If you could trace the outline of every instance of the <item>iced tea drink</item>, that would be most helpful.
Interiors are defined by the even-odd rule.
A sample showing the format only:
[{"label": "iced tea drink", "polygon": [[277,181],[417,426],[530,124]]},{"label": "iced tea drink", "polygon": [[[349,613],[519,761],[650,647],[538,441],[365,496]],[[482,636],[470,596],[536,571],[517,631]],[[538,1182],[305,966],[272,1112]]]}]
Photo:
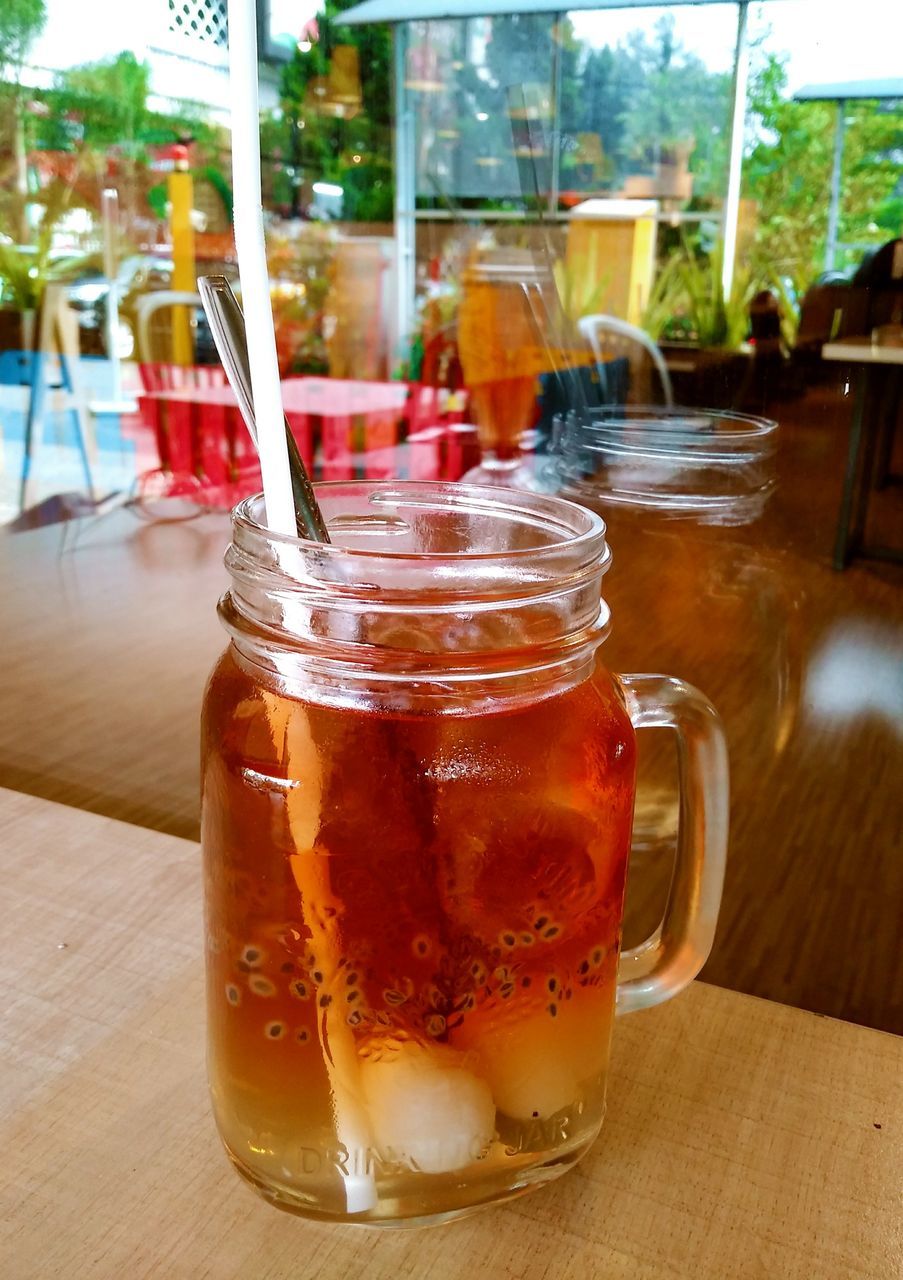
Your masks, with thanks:
[{"label": "iced tea drink", "polygon": [[[207,914],[209,1068],[216,1123],[235,1167],[272,1202],[308,1216],[358,1222],[434,1221],[498,1200],[560,1174],[584,1153],[602,1124],[634,794],[635,741],[622,687],[597,660],[607,618],[598,585],[607,558],[602,521],[574,506],[551,522],[556,500],[450,486],[336,485],[321,488],[336,544],[324,552],[275,543],[239,507],[230,556],[234,587],[220,607],[233,641],[213,673],[206,695],[203,734],[203,835]],[[374,491],[384,510],[365,513]]]},{"label": "iced tea drink", "polygon": [[521,438],[534,421],[537,396],[537,378],[530,376],[493,380],[471,388],[470,395],[474,415],[477,424],[479,441],[484,453],[504,462],[521,454]]},{"label": "iced tea drink", "polygon": [[540,292],[543,278],[529,252],[508,248],[497,248],[476,253],[463,274],[457,333],[459,355],[485,460],[504,462],[520,456],[520,438],[534,424],[539,374],[550,371],[551,357],[536,319],[545,305]]}]

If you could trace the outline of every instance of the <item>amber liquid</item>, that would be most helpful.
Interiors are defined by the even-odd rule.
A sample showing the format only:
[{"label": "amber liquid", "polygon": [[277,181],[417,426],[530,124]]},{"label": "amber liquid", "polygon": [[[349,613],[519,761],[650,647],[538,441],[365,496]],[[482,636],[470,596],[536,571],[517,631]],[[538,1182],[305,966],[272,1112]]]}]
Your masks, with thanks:
[{"label": "amber liquid", "polygon": [[[359,1221],[436,1220],[509,1195],[563,1171],[584,1152],[601,1125],[634,789],[634,732],[606,674],[526,707],[471,716],[362,712],[296,701],[263,688],[227,652],[211,680],[205,709],[203,827],[207,906],[209,1063],[216,1120],[237,1168],[273,1202],[310,1216]],[[350,1203],[349,1175],[364,1192]]]},{"label": "amber liquid", "polygon": [[478,268],[465,272],[457,335],[458,349],[465,380],[470,390],[471,401],[482,449],[502,462],[516,457],[521,453],[520,438],[534,423],[539,374],[549,369],[549,355],[536,324],[529,299],[515,269],[514,278],[484,277]]},{"label": "amber liquid", "polygon": [[482,449],[503,460],[515,457],[520,453],[521,438],[534,421],[537,390],[537,380],[533,375],[523,378],[512,378],[486,382],[472,388],[470,394]]}]

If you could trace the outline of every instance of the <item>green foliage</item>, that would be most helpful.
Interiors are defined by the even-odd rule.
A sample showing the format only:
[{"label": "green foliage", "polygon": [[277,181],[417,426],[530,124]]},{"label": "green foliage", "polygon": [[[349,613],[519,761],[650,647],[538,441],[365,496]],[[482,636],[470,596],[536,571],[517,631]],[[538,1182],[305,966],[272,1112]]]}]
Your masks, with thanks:
[{"label": "green foliage", "polygon": [[[429,156],[420,166],[448,175],[445,183],[458,199],[467,192],[496,200],[520,189],[510,164],[498,165],[510,150],[507,89],[521,84],[533,87],[540,102],[536,117],[542,130],[558,129],[561,188],[572,191],[619,190],[628,174],[651,172],[656,164],[675,160],[675,151],[689,152],[696,191],[708,199],[722,195],[727,161],[730,74],[712,71],[677,39],[674,15],[667,15],[650,28],[636,30],[615,46],[592,47],[577,40],[570,19],[555,20],[550,14],[493,17],[484,68],[468,64],[462,24],[455,24],[454,43],[446,50],[442,23],[434,41],[445,57],[442,73],[448,80],[447,90],[433,102],[419,103],[429,121],[424,138],[432,136]],[[557,60],[561,111],[557,122],[552,120],[553,69]],[[444,143],[435,127],[439,123],[448,136]],[[601,161],[592,141],[594,134],[601,145]]]},{"label": "green foliage", "polygon": [[878,207],[875,216],[875,223],[881,232],[884,239],[898,236],[903,228],[903,196],[894,194],[885,198]]},{"label": "green foliage", "polygon": [[[474,136],[474,110],[481,109],[492,118],[507,109],[497,87],[524,81],[550,82],[552,67],[550,31],[559,51],[561,88],[560,113],[562,185],[576,189],[620,188],[628,173],[647,171],[677,146],[690,144],[690,165],[700,194],[721,194],[727,158],[726,132],[730,87],[729,74],[712,72],[676,38],[673,14],[659,19],[651,33],[638,29],[618,45],[587,49],[579,44],[567,19],[552,26],[548,14],[493,19],[492,38],[487,52],[489,83],[467,66],[457,73],[466,103],[456,122],[463,143]],[[598,134],[603,150],[603,175],[585,170],[578,159],[580,134]]]},{"label": "green foliage", "polygon": [[45,27],[46,19],[46,8],[44,0],[3,0],[0,10],[0,75],[17,85],[19,72],[29,47]]},{"label": "green foliage", "polygon": [[839,237],[842,242],[880,244],[903,231],[903,219],[899,216],[902,204],[900,193],[900,156],[903,149],[903,102],[850,102],[845,109],[846,120],[843,161]]},{"label": "green foliage", "polygon": [[22,311],[34,310],[38,307],[47,284],[70,278],[85,262],[83,255],[60,258],[54,255],[52,248],[55,229],[71,206],[72,188],[63,183],[57,182],[48,187],[42,195],[43,212],[37,228],[34,246],[17,245],[0,236],[0,301]]},{"label": "green foliage", "polygon": [[622,134],[616,155],[620,172],[641,171],[655,161],[671,159],[675,150],[685,146],[690,152],[690,170],[696,177],[696,195],[721,196],[726,178],[728,141],[726,133],[728,121],[731,78],[728,73],[713,72],[675,37],[675,20],[672,13],[657,20],[651,40],[643,30],[632,31],[623,45],[615,53],[622,66],[618,77],[625,91],[621,109]]},{"label": "green foliage", "polygon": [[[735,346],[745,335],[749,300],[760,289],[769,288],[780,298],[784,339],[791,343],[797,320],[796,300],[823,269],[837,109],[833,103],[792,101],[787,95],[787,76],[782,59],[768,53],[757,62],[749,87],[748,128],[753,140],[743,166],[743,195],[756,203],[756,228],[752,244],[741,252],[730,299],[723,298],[719,247],[692,246],[684,235],[664,264],[650,299],[644,325],[655,338],[682,338],[708,344]],[[840,241],[880,244],[899,231],[903,201],[895,193],[899,178],[898,150],[903,146],[903,113],[897,105],[865,102],[847,105],[840,227]]]},{"label": "green foliage", "polygon": [[757,230],[752,253],[756,266],[769,266],[777,275],[789,277],[801,293],[819,269],[826,233],[834,132],[834,111],[828,103],[794,102],[786,97],[786,73],[780,59],[770,54],[750,80],[748,116],[756,141],[744,162],[743,193],[757,204]]},{"label": "green foliage", "polygon": [[386,161],[377,161],[369,164],[349,165],[340,171],[339,181],[344,191],[343,216],[349,220],[361,222],[392,222],[394,214],[392,168]]},{"label": "green foliage", "polygon": [[[469,58],[467,25],[459,22],[437,23],[431,42],[442,92],[412,95],[411,107],[418,115],[418,192],[433,205],[437,201],[429,187],[441,186],[439,202],[447,207],[450,196],[456,206],[500,207],[498,203],[514,199],[516,208],[533,207],[535,184],[545,191],[548,185],[547,160],[535,153],[536,177],[531,172],[531,160],[517,164],[511,156],[512,138],[511,108],[518,114],[514,123],[515,139],[523,158],[539,133],[548,136],[552,124],[553,66],[559,63],[562,103],[573,117],[578,112],[581,88],[578,70],[581,51],[568,18],[556,22],[550,14],[512,14],[493,18],[486,28],[485,65],[477,67]],[[518,91],[525,89],[532,127],[529,137]],[[562,154],[574,169],[570,138],[563,140]],[[412,38],[411,57],[422,53],[424,46]]]},{"label": "green foliage", "polygon": [[150,71],[148,64],[139,60],[130,52],[122,52],[115,57],[71,68],[56,74],[53,88],[37,94],[50,108],[48,115],[32,122],[32,145],[38,149],[68,151],[89,149],[100,152],[114,150],[121,155],[142,163],[146,160],[148,147],[166,145],[185,137],[208,143],[214,141],[215,133],[197,106],[186,104],[170,116],[152,112],[148,106]]},{"label": "green foliage", "polygon": [[[25,92],[21,82],[21,71],[29,47],[42,30],[46,21],[46,10],[44,0],[3,0],[0,4],[0,126],[5,125],[12,140],[13,169],[15,173],[15,183],[18,194],[23,197],[27,188],[27,172],[24,99]],[[22,204],[16,234],[23,237],[27,234],[24,203]]]},{"label": "green foliage", "polygon": [[[757,229],[751,257],[754,269],[790,280],[800,296],[823,268],[838,105],[827,102],[796,102],[787,97],[787,76],[783,61],[771,53],[763,59],[750,80],[749,123],[755,141],[744,163],[744,194],[757,202]],[[839,239],[853,244],[880,244],[901,230],[895,216],[903,203],[895,193],[899,178],[899,153],[903,143],[903,109],[899,104],[863,102],[845,104],[846,130],[842,176]]]},{"label": "green foliage", "polygon": [[155,217],[162,222],[167,218],[168,190],[166,182],[160,182],[149,188],[146,193],[147,204]]},{"label": "green foliage", "polygon": [[[97,191],[103,182],[109,158],[115,157],[120,195],[124,207],[132,212],[151,211],[160,218],[165,217],[166,190],[146,192],[145,173],[149,164],[149,149],[189,138],[200,144],[201,162],[198,172],[217,187],[227,208],[231,211],[231,192],[219,169],[202,163],[219,139],[216,129],[205,120],[202,107],[184,103],[169,114],[156,113],[149,108],[150,68],[129,51],[113,57],[58,72],[50,89],[33,91],[34,98],[48,109],[25,116],[28,151],[64,152],[77,157],[76,168],[83,187],[94,176]],[[21,234],[24,239],[28,232],[23,221]]]},{"label": "green foliage", "polygon": [[141,149],[149,121],[147,105],[150,76],[148,64],[138,61],[132,53],[124,52],[111,59],[76,67],[57,73],[53,88],[44,95],[51,113],[38,125],[36,143],[44,150],[71,150],[77,145],[101,150],[116,147],[133,156]]},{"label": "green foliage", "polygon": [[[619,185],[620,172],[625,166],[627,123],[625,117],[625,109],[633,76],[633,68],[618,50],[605,46],[589,51],[582,69],[581,92],[574,110],[567,114],[563,113],[563,122],[566,128],[575,132],[599,133],[601,140],[605,167],[604,184],[610,187]],[[600,185],[590,179],[589,185]]]},{"label": "green foliage", "polygon": [[553,275],[559,301],[564,315],[572,324],[576,324],[581,317],[599,312],[610,283],[610,272],[598,277],[579,273],[567,267],[564,258],[559,258],[553,265]]},{"label": "green foliage", "polygon": [[725,295],[722,281],[723,249],[720,241],[711,253],[701,255],[685,240],[683,248],[668,259],[658,276],[643,318],[643,326],[656,341],[667,339],[698,342],[702,346],[735,349],[746,339],[749,323],[749,305],[756,292],[766,286],[755,278],[749,267],[738,264],[735,270],[730,293]]},{"label": "green foliage", "polygon": [[777,297],[780,309],[780,317],[781,333],[785,346],[789,351],[793,348],[799,326],[799,300],[791,282],[785,277],[773,277],[767,286]]},{"label": "green foliage", "polygon": [[328,77],[332,52],[337,45],[352,45],[358,52],[363,110],[370,124],[387,128],[391,123],[392,40],[390,27],[380,24],[357,27],[342,26],[342,13],[353,6],[358,0],[326,0],[317,18],[319,37],[307,51],[296,49],[292,60],[283,70],[280,95],[289,106],[303,106],[311,82],[318,77]]},{"label": "green foliage", "polygon": [[[340,17],[356,0],[327,0],[318,18],[319,37],[306,52],[296,48],[292,61],[283,68],[280,90],[283,118],[280,122],[270,120],[265,126],[263,152],[287,157],[298,190],[303,175],[310,181],[323,180],[338,183],[345,191],[344,216],[354,221],[391,221],[394,200],[391,163],[392,59],[392,29],[383,25],[344,27]],[[321,106],[316,93],[317,82],[328,81],[333,51],[339,45],[349,45],[357,49],[362,100],[360,110],[345,120]],[[362,158],[355,164],[354,154]]]},{"label": "green foliage", "polygon": [[[206,181],[214,188],[222,200],[230,223],[233,218],[233,191],[220,169],[213,165],[204,165],[191,171],[195,181]],[[168,184],[164,181],[156,184],[147,189],[145,194],[148,207],[159,220],[166,221],[169,196]]]},{"label": "green foliage", "polygon": [[233,221],[234,198],[232,189],[221,170],[214,165],[205,165],[194,170],[193,175],[195,181],[200,180],[208,182],[216,191],[223,203],[229,222]]},{"label": "green foliage", "polygon": [[41,245],[33,253],[29,248],[0,240],[0,302],[24,311],[35,309],[43,289],[43,283],[39,283],[42,273],[46,272],[50,246],[48,241]]}]

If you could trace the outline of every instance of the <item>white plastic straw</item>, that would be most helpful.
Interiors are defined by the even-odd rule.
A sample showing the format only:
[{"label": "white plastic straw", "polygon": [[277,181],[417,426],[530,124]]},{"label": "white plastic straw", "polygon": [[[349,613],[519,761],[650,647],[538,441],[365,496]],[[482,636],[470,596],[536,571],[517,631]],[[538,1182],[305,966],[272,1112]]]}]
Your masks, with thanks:
[{"label": "white plastic straw", "polygon": [[272,531],[295,536],[296,530],[266,258],[261,196],[256,9],[255,0],[228,0],[230,88],[235,235],[247,332],[249,358],[267,522]]},{"label": "white plastic straw", "polygon": [[[252,389],[268,527],[277,533],[297,534],[267,270],[261,198],[256,17],[255,0],[229,0],[228,6],[235,235],[242,289]],[[347,1151],[346,1161],[339,1166],[348,1214],[363,1213],[377,1205],[376,1184],[369,1167],[371,1144],[369,1124],[361,1096],[358,1061],[353,1033],[345,1021],[346,1009],[326,1007],[318,1020],[318,1035],[332,1094],[338,1143]],[[298,849],[291,862],[320,965],[328,975],[338,971],[334,936],[318,919],[315,906],[330,894],[324,859],[312,857],[308,848],[319,822],[319,806],[315,812],[289,813],[290,826]],[[293,720],[283,725],[280,704],[267,699],[275,740],[284,742],[288,772],[304,771],[312,779],[317,771],[316,752],[300,707]]]},{"label": "white plastic straw", "polygon": [[286,796],[287,815],[295,853],[290,856],[291,868],[301,899],[315,964],[323,980],[317,991],[318,1004],[317,1023],[318,1038],[330,1087],[337,1139],[345,1154],[337,1166],[342,1178],[347,1213],[356,1214],[374,1209],[379,1199],[371,1167],[372,1135],[361,1084],[360,1067],[354,1036],[348,1021],[346,971],[339,966],[339,925],[341,904],[333,898],[329,873],[329,858],[314,848],[322,817],[322,769],[306,712],[300,705],[290,709],[285,700],[263,692],[274,743],[282,747],[290,777],[304,777],[304,786],[291,789]]}]

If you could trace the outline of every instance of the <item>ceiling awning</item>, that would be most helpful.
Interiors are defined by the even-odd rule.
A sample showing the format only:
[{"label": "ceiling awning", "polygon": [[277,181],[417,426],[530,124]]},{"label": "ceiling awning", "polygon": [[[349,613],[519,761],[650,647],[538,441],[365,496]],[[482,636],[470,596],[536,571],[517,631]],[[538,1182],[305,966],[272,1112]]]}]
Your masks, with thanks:
[{"label": "ceiling awning", "polygon": [[873,100],[884,99],[903,99],[903,78],[883,78],[885,79],[863,80],[805,85],[793,95],[795,100],[806,101],[843,101],[857,99]]},{"label": "ceiling awning", "polygon": [[724,3],[726,0],[565,0],[557,4],[552,0],[365,0],[336,18],[343,24],[358,25],[374,23],[396,23],[415,20],[431,20],[498,16],[516,14],[548,14],[579,10],[596,10]]}]

